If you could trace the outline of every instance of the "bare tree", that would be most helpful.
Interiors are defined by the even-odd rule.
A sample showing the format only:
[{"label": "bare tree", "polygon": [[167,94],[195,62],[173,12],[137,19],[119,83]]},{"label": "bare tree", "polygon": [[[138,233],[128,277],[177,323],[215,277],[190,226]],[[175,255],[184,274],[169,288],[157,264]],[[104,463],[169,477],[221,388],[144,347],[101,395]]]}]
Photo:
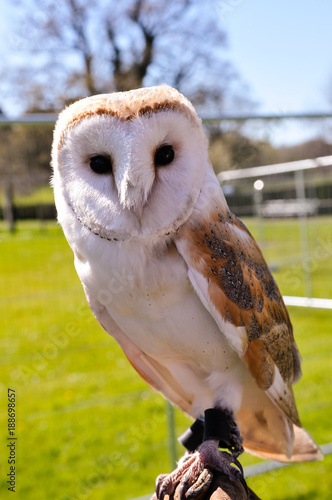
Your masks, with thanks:
[{"label": "bare tree", "polygon": [[[218,4],[213,0],[202,2],[195,0],[113,0],[106,2],[99,0],[32,0],[27,8],[23,6],[24,18],[17,31],[16,52],[35,55],[29,58],[29,65],[24,62],[12,73],[10,91],[20,93],[24,98],[25,109],[59,109],[66,102],[91,94],[134,88],[165,82],[178,88],[195,101],[196,105],[205,105],[209,102],[223,104],[225,96],[230,96],[233,83],[239,80],[234,70],[225,57],[226,38],[218,11]],[[3,80],[8,81],[8,72],[3,75]]]},{"label": "bare tree", "polygon": [[[176,87],[191,99],[200,111],[209,112],[208,107],[212,105],[221,108],[230,97],[239,79],[226,57],[226,38],[218,11],[218,1],[211,0],[120,0],[32,0],[28,3],[21,0],[17,25],[13,27],[11,41],[14,57],[0,68],[0,89],[8,104],[13,101],[20,104],[21,111],[49,111],[60,110],[66,103],[91,94],[132,89],[147,85],[166,83]],[[13,212],[13,193],[41,183],[49,164],[48,152],[51,140],[51,129],[40,131],[35,127],[24,129],[18,127],[2,131],[0,176],[2,192],[6,193],[4,210],[10,225]]]}]

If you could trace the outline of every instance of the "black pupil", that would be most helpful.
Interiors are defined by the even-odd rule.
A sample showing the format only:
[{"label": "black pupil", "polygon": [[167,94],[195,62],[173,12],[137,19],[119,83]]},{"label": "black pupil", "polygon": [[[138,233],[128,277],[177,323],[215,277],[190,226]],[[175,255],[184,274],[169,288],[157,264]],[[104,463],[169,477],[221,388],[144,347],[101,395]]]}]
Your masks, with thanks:
[{"label": "black pupil", "polygon": [[168,145],[165,145],[158,148],[155,153],[155,157],[154,160],[155,166],[163,166],[168,165],[173,161],[174,157],[174,150],[172,146]]},{"label": "black pupil", "polygon": [[90,167],[95,173],[99,174],[103,174],[112,172],[112,166],[111,159],[107,156],[98,155],[90,158]]}]

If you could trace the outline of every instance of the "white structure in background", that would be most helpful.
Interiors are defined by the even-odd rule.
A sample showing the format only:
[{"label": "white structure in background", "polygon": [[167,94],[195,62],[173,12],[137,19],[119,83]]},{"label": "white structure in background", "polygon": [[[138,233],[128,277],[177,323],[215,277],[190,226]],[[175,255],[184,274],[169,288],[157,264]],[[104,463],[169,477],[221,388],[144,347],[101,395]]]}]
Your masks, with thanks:
[{"label": "white structure in background", "polygon": [[219,181],[223,183],[229,181],[238,179],[253,178],[261,179],[261,177],[268,176],[290,172],[302,171],[319,167],[332,166],[332,155],[328,156],[320,157],[313,159],[309,159],[270,165],[241,169],[237,169],[225,171],[218,174]]},{"label": "white structure in background", "polygon": [[[298,217],[301,243],[301,256],[305,294],[307,298],[312,298],[312,282],[309,237],[308,232],[307,217],[313,215],[317,214],[321,203],[317,198],[306,198],[305,181],[305,171],[318,169],[324,167],[328,168],[332,166],[332,155],[313,159],[309,159],[278,164],[242,169],[229,170],[218,174],[218,179],[222,185],[230,186],[240,182],[242,186],[243,182],[248,180],[247,185],[250,185],[253,179],[255,179],[253,184],[254,190],[254,207],[256,215],[258,219],[258,240],[261,245],[263,238],[263,233],[262,218],[267,217]],[[287,183],[294,182],[293,186],[295,187],[296,199],[288,199],[266,200],[264,203],[263,193],[270,178],[275,179],[275,176],[282,174],[290,174],[293,173],[293,180],[288,178]],[[328,180],[323,174],[323,183]],[[261,179],[266,177],[266,183]]]},{"label": "white structure in background", "polygon": [[290,199],[286,200],[282,199],[276,200],[269,200],[263,203],[261,210],[262,217],[270,217],[272,218],[281,217],[312,216],[317,214],[319,206],[319,199]]}]

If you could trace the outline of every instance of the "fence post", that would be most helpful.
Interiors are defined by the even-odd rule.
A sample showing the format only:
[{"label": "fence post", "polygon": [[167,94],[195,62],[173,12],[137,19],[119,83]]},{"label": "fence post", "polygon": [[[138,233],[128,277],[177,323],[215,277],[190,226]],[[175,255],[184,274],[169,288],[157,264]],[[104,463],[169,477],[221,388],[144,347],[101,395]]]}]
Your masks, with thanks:
[{"label": "fence post", "polygon": [[253,184],[254,190],[254,206],[257,219],[258,236],[257,240],[260,246],[263,246],[264,235],[263,228],[263,215],[262,211],[263,199],[263,195],[262,191],[264,187],[264,183],[261,179],[257,179]]},{"label": "fence post", "polygon": [[[311,263],[310,256],[310,248],[308,227],[307,216],[305,212],[303,214],[299,213],[298,218],[299,222],[301,247],[302,267],[304,283],[304,292],[306,297],[312,297],[313,293],[312,282]],[[295,182],[297,200],[305,201],[306,197],[305,193],[304,170],[297,170],[295,173]]]},{"label": "fence post", "polygon": [[13,208],[13,185],[11,180],[9,177],[5,179],[4,197],[3,204],[3,215],[4,219],[7,223],[9,231],[12,233],[15,231],[14,206]]},{"label": "fence post", "polygon": [[175,432],[175,417],[174,408],[166,399],[166,413],[168,428],[168,444],[170,460],[171,470],[175,470],[177,463],[177,459],[176,444],[177,442]]}]

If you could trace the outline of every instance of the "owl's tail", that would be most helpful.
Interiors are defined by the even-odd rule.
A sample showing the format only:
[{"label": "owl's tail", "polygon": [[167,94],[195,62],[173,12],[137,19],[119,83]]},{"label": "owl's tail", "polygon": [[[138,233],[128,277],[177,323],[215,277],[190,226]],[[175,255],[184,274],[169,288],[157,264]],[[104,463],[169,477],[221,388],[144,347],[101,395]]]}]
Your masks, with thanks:
[{"label": "owl's tail", "polygon": [[277,450],[268,449],[258,444],[258,445],[252,442],[244,442],[245,449],[250,453],[261,458],[280,461],[283,462],[293,462],[314,461],[323,459],[323,455],[319,448],[304,428],[300,428],[293,424],[294,439],[292,456],[288,456],[276,449]]},{"label": "owl's tail", "polygon": [[296,425],[278,408],[273,403],[267,395],[253,383],[248,382],[251,386],[245,388],[241,409],[237,414],[237,421],[244,439],[244,448],[250,453],[261,458],[276,460],[284,462],[311,461],[322,459],[323,455],[317,445],[309,435],[306,430]]}]

